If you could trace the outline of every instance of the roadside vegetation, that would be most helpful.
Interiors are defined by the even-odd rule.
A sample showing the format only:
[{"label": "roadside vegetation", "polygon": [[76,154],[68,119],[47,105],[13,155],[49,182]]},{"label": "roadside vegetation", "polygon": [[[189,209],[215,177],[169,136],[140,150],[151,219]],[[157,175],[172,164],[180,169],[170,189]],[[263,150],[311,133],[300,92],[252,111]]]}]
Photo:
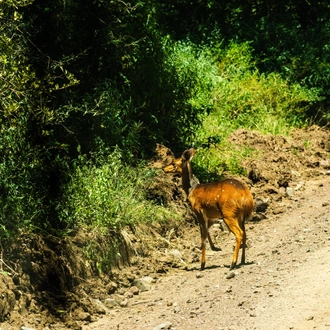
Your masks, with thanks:
[{"label": "roadside vegetation", "polygon": [[253,150],[231,148],[226,138],[238,128],[261,131],[265,134],[287,134],[294,127],[305,127],[314,123],[325,125],[329,122],[330,59],[329,50],[330,5],[324,0],[314,4],[304,1],[271,4],[266,1],[206,1],[196,3],[181,0],[172,5],[164,1],[99,1],[5,0],[0,3],[0,179],[0,238],[10,240],[24,230],[62,236],[77,228],[84,228],[101,233],[121,231],[127,225],[134,227],[142,223],[160,222],[177,217],[170,205],[163,205],[147,198],[148,185],[157,173],[145,166],[157,143],[163,143],[179,155],[184,148],[192,146],[199,150],[195,160],[196,172],[204,182],[220,177],[224,170],[239,175],[245,174],[239,163],[244,158],[253,156]]}]

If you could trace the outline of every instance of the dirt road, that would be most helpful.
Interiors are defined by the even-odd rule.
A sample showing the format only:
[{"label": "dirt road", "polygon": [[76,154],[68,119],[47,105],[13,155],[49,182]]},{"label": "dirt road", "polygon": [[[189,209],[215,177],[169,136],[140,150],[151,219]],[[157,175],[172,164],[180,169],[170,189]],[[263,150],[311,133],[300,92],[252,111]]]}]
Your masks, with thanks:
[{"label": "dirt road", "polygon": [[[195,329],[203,330],[218,329],[228,330],[233,329],[281,330],[290,329],[308,330],[313,329],[330,329],[329,297],[330,293],[330,195],[329,190],[330,176],[324,175],[307,182],[290,198],[284,201],[280,213],[258,222],[249,222],[247,229],[248,240],[247,259],[248,264],[238,268],[232,273],[228,268],[231,258],[234,241],[233,235],[225,233],[216,234],[217,245],[222,247],[222,251],[218,252],[209,251],[206,270],[200,271],[198,262],[184,270],[171,271],[167,276],[162,277],[153,285],[150,291],[144,292],[130,300],[127,307],[113,309],[101,319],[83,327],[84,330],[93,329],[163,329],[174,329],[178,330]],[[199,235],[197,227],[193,244],[199,244]]]}]

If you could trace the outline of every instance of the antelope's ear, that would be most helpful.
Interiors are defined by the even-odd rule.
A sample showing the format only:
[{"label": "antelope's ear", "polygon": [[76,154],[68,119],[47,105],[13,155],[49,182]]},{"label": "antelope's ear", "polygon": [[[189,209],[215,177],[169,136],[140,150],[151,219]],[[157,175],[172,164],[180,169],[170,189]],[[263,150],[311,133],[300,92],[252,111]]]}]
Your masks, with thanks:
[{"label": "antelope's ear", "polygon": [[191,161],[195,154],[195,151],[192,147],[191,149],[185,150],[182,155],[183,156],[181,156],[184,161]]}]

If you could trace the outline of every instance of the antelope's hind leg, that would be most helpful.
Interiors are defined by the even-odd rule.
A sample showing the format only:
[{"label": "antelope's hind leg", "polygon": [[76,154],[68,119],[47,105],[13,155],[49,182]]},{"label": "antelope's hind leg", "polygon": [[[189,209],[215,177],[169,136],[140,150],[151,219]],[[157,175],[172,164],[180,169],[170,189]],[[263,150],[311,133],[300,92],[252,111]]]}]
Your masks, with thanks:
[{"label": "antelope's hind leg", "polygon": [[208,235],[207,235],[210,246],[213,251],[222,251],[222,249],[218,247],[215,246],[213,242],[209,233],[208,231]]},{"label": "antelope's hind leg", "polygon": [[[236,244],[234,253],[230,269],[234,269],[236,266],[239,252],[242,242],[242,240],[245,245],[244,232],[239,225],[236,219],[232,219],[224,218],[224,220],[230,230],[235,236],[236,240]],[[242,258],[245,264],[245,247],[243,247],[242,252]]]},{"label": "antelope's hind leg", "polygon": [[209,232],[210,227],[215,223],[216,223],[218,219],[208,219],[208,231],[207,235],[208,239],[211,249],[211,250],[216,251],[221,251],[222,249],[215,246],[212,240],[211,236]]},{"label": "antelope's hind leg", "polygon": [[245,225],[244,222],[241,226],[242,231],[243,231],[242,243],[241,247],[242,245],[242,253],[241,260],[241,264],[245,264],[245,257],[246,241],[246,234]]}]

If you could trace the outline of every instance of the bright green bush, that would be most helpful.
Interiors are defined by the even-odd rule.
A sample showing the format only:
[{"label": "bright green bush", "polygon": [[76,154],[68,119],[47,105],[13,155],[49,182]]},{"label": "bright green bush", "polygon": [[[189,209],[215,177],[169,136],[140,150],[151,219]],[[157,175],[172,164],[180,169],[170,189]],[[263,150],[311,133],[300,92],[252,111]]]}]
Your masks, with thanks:
[{"label": "bright green bush", "polygon": [[117,149],[104,159],[97,159],[97,165],[90,162],[86,162],[82,157],[82,165],[77,166],[70,182],[64,189],[64,202],[59,205],[62,220],[70,227],[81,226],[92,228],[94,230],[110,230],[119,231],[128,225],[133,227],[141,223],[156,222],[160,222],[171,217],[176,218],[176,214],[169,209],[155,204],[146,198],[147,189],[151,182],[155,174],[152,170],[141,165],[136,167],[130,167],[123,162],[121,152]]},{"label": "bright green bush", "polygon": [[222,78],[215,91],[216,97],[216,103],[213,119],[217,118],[219,124],[234,128],[243,127],[250,129],[254,129],[264,132],[275,134],[285,133],[293,126],[304,126],[307,122],[307,110],[312,104],[318,100],[318,93],[314,90],[310,90],[301,86],[297,83],[290,83],[286,80],[282,78],[280,74],[275,73],[267,74],[261,74],[257,69],[252,60],[252,51],[248,44],[236,44],[232,43],[227,51],[220,54],[218,63],[219,73]]},{"label": "bright green bush", "polygon": [[215,103],[213,112],[204,120],[203,127],[198,131],[199,142],[204,141],[210,137],[218,136],[225,137],[234,130],[240,127],[258,130],[265,133],[278,134],[286,134],[292,126],[299,127],[306,125],[308,121],[307,114],[307,110],[312,104],[318,100],[318,96],[317,91],[308,89],[299,85],[298,83],[291,84],[277,73],[265,74],[261,74],[256,68],[251,55],[252,51],[248,43],[242,44],[236,44],[232,43],[228,49],[219,49],[216,51],[218,72],[219,76],[218,82],[212,91]]},{"label": "bright green bush", "polygon": [[189,96],[188,101],[191,105],[193,109],[203,109],[209,111],[211,111],[213,107],[213,91],[220,79],[217,68],[214,64],[214,59],[207,47],[199,46],[187,41],[180,41],[173,43],[173,47],[167,60],[168,64],[174,67],[178,80],[179,85],[176,87],[186,89]]}]

